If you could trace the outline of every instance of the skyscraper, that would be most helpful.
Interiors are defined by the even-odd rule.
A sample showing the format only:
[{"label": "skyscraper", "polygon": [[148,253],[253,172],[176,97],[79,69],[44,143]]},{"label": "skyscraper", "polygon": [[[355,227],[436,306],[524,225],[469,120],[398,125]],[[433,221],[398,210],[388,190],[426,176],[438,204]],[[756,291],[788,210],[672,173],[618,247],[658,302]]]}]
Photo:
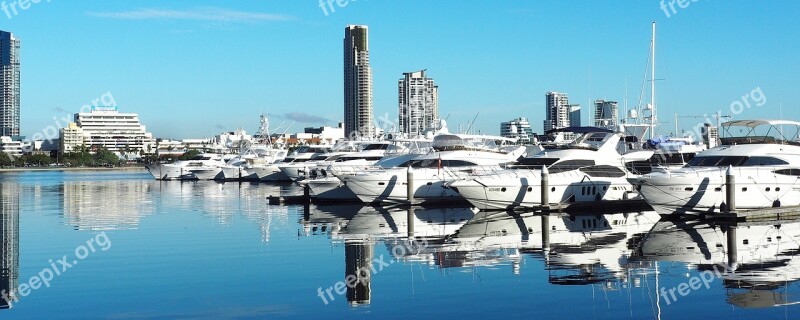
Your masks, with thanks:
[{"label": "skyscraper", "polygon": [[346,138],[353,138],[358,136],[369,137],[374,133],[372,118],[373,119],[372,71],[369,63],[368,32],[367,26],[359,25],[349,25],[345,28],[344,45],[344,133]]},{"label": "skyscraper", "polygon": [[398,81],[399,115],[399,123],[401,132],[411,135],[423,133],[429,129],[438,117],[438,86],[435,85],[434,80],[425,76],[425,70],[413,72],[403,73],[404,77]]},{"label": "skyscraper", "polygon": [[612,130],[617,130],[619,124],[618,107],[618,103],[615,101],[608,101],[601,99],[599,99],[594,102],[595,107],[594,120],[594,126],[597,127],[604,128]]},{"label": "skyscraper", "polygon": [[0,135],[5,136],[20,136],[20,62],[19,58],[20,44],[20,40],[14,37],[12,33],[0,31],[0,92],[0,123]]},{"label": "skyscraper", "polygon": [[570,126],[570,121],[571,113],[568,97],[566,93],[552,92],[546,92],[546,118],[544,121],[544,132],[554,129],[568,127]]}]

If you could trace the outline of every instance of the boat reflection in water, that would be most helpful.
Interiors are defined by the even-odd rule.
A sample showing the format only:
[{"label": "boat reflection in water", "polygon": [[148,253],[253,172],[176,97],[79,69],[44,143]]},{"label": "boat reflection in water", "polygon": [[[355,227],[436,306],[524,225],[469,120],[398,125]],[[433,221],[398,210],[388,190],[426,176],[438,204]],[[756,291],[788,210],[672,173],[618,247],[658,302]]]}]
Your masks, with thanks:
[{"label": "boat reflection in water", "polygon": [[727,302],[732,305],[744,308],[760,308],[793,304],[800,302],[795,296],[793,302],[788,294],[789,285],[796,284],[800,276],[800,261],[796,258],[800,250],[800,221],[780,221],[749,223],[742,223],[731,225],[716,225],[698,221],[662,221],[657,224],[645,238],[641,245],[641,258],[647,260],[681,262],[694,266],[699,270],[718,270],[727,293]]}]

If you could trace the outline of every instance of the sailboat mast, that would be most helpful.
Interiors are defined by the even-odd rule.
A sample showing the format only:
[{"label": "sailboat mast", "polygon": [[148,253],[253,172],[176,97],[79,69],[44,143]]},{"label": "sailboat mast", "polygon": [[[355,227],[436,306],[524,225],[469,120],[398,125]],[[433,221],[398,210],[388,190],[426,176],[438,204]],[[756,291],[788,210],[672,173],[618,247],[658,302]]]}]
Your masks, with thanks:
[{"label": "sailboat mast", "polygon": [[657,122],[657,112],[655,100],[656,96],[655,62],[656,38],[656,23],[654,20],[652,23],[651,52],[651,96],[650,129],[649,136],[651,140],[654,136],[654,132]]}]

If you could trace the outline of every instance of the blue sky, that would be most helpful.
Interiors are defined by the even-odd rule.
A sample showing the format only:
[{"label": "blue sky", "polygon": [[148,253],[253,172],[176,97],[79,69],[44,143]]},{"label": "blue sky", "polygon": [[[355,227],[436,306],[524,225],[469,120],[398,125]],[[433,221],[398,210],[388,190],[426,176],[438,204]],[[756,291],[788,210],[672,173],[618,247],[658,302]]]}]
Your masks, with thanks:
[{"label": "blue sky", "polygon": [[[0,27],[22,39],[22,132],[30,136],[110,90],[122,111],[135,112],[157,137],[201,137],[240,127],[255,131],[260,113],[273,113],[272,124],[299,119],[291,131],[301,131],[304,126],[333,125],[342,119],[342,35],[346,24],[367,24],[370,29],[370,52],[374,75],[374,104],[376,116],[397,114],[397,81],[404,72],[426,69],[440,87],[440,115],[448,117],[451,130],[467,124],[480,112],[475,128],[484,133],[498,134],[499,122],[522,116],[530,118],[534,131],[541,132],[544,115],[544,94],[549,90],[567,92],[571,102],[583,104],[584,125],[590,117],[587,106],[592,99],[603,98],[624,101],[627,83],[629,106],[637,103],[647,60],[651,20],[658,21],[657,59],[659,112],[662,134],[674,131],[673,114],[696,115],[724,110],[757,87],[767,96],[765,105],[747,109],[736,118],[783,118],[799,120],[797,83],[800,30],[796,16],[800,3],[793,1],[743,1],[697,0],[667,17],[657,1],[505,1],[353,0],[325,16],[317,0],[244,1],[42,1],[10,18],[0,11]],[[681,126],[688,129],[699,120],[681,119]]]}]

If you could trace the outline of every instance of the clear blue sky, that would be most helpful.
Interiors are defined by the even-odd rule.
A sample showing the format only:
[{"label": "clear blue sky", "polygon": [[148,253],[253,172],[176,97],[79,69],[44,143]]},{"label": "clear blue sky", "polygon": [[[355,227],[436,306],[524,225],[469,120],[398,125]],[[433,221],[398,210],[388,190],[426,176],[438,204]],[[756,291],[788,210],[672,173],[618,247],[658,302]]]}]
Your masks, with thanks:
[{"label": "clear blue sky", "polygon": [[[672,114],[693,115],[724,109],[758,86],[768,99],[764,106],[750,108],[736,118],[779,118],[781,101],[783,118],[800,120],[798,83],[800,24],[796,23],[800,2],[775,0],[770,2],[699,0],[667,18],[658,1],[504,1],[354,0],[326,16],[315,0],[249,1],[42,1],[10,18],[0,11],[0,27],[22,39],[22,132],[29,136],[110,90],[122,111],[135,112],[157,137],[200,137],[239,127],[256,130],[260,112],[274,113],[273,124],[291,118],[307,121],[295,123],[292,132],[307,126],[332,125],[342,119],[342,35],[346,24],[367,24],[370,29],[370,52],[374,75],[374,114],[397,116],[397,81],[403,72],[426,69],[440,87],[440,115],[448,116],[451,129],[468,122],[480,111],[476,127],[484,133],[499,133],[499,122],[523,115],[531,120],[534,131],[541,132],[546,90],[568,92],[571,103],[582,103],[585,123],[590,117],[588,103],[596,97],[624,101],[627,82],[631,106],[637,101],[647,60],[651,20],[658,21],[658,65],[660,118],[665,122],[660,133],[673,131]],[[684,118],[682,126],[688,128],[698,121]]]}]

